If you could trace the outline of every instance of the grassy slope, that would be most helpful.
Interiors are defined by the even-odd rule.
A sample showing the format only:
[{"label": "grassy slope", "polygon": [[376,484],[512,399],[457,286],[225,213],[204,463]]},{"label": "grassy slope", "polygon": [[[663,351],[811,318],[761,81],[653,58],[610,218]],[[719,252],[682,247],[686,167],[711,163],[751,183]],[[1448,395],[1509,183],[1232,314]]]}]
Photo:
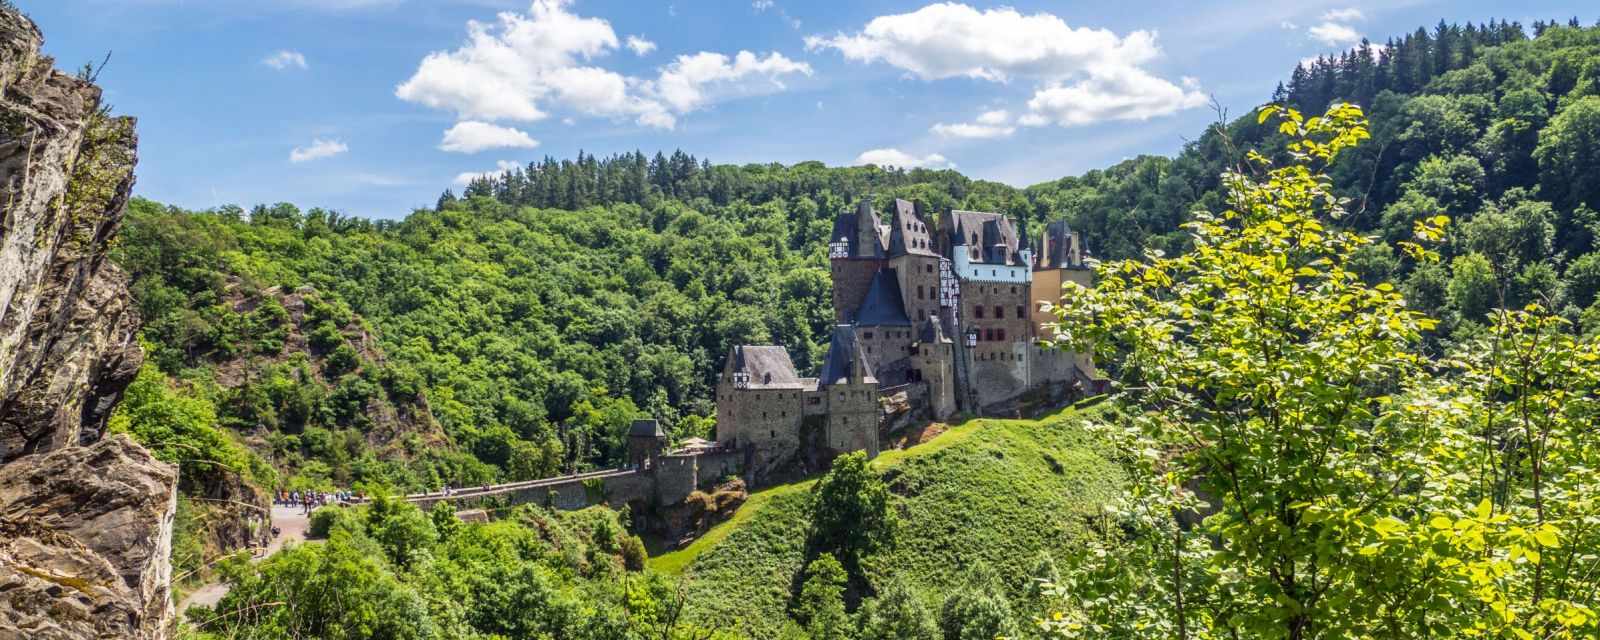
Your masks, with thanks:
[{"label": "grassy slope", "polygon": [[[1065,410],[1039,420],[972,420],[912,449],[887,452],[872,462],[890,484],[903,524],[898,547],[881,563],[909,580],[932,605],[971,568],[985,564],[1017,591],[1032,581],[1031,572],[1042,552],[1062,557],[1084,538],[1084,520],[1098,513],[1101,505],[1118,491],[1124,475],[1082,428],[1087,420],[1114,418],[1104,407]],[[651,559],[651,568],[688,577],[692,613],[711,622],[742,628],[756,637],[771,637],[784,619],[793,578],[805,560],[806,503],[813,480],[758,491],[734,517],[684,549]]]}]

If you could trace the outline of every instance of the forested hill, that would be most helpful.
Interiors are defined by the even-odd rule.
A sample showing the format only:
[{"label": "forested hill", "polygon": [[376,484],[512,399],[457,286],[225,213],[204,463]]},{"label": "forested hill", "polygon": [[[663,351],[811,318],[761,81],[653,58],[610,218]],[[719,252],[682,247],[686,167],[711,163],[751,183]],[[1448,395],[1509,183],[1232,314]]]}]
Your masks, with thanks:
[{"label": "forested hill", "polygon": [[[362,451],[346,452],[337,481],[381,479],[402,485],[526,476],[617,460],[628,420],[646,414],[662,418],[676,436],[708,434],[714,376],[728,345],[744,342],[786,344],[803,370],[818,365],[829,318],[829,284],[824,245],[832,217],[859,198],[908,198],[932,212],[961,208],[1005,212],[1028,224],[1068,219],[1098,257],[1136,256],[1143,246],[1181,252],[1188,236],[1178,227],[1196,207],[1221,210],[1218,174],[1241,163],[1246,149],[1282,150],[1280,134],[1250,113],[1204,132],[1174,158],[1142,156],[1099,171],[1020,189],[966,177],[953,170],[833,168],[813,162],[790,165],[715,165],[684,153],[543,160],[472,184],[399,221],[370,221],[284,204],[191,213],[139,200],[129,212],[127,262],[164,372],[190,378],[215,377],[202,354],[227,344],[229,327],[214,320],[229,289],[294,291],[308,285],[333,305],[345,305],[371,325],[387,358],[378,386],[415,380],[460,454],[402,468],[361,462]],[[1381,246],[1360,257],[1366,274],[1402,282],[1412,303],[1446,321],[1445,335],[1478,321],[1489,307],[1541,299],[1577,318],[1592,305],[1600,275],[1593,239],[1600,183],[1600,29],[1538,23],[1531,38],[1518,23],[1440,26],[1297,68],[1275,96],[1312,114],[1337,99],[1362,103],[1371,118],[1373,140],[1343,157],[1333,173],[1336,189],[1353,200],[1345,223],[1392,240],[1408,238],[1414,220],[1442,213],[1453,217],[1443,263],[1418,268]]]},{"label": "forested hill", "polygon": [[[1566,24],[1535,22],[1530,38],[1519,23],[1439,25],[1430,32],[1422,29],[1379,47],[1367,45],[1299,67],[1273,97],[1310,115],[1341,99],[1362,105],[1370,119],[1372,140],[1342,157],[1331,173],[1336,191],[1351,200],[1345,224],[1392,241],[1409,239],[1414,221],[1441,213],[1452,218],[1442,263],[1418,267],[1397,257],[1386,245],[1372,248],[1360,257],[1368,279],[1400,282],[1413,306],[1445,322],[1443,336],[1480,323],[1490,307],[1520,307],[1535,300],[1578,321],[1592,306],[1600,283],[1600,255],[1594,255],[1600,203],[1600,175],[1600,28],[1580,27],[1575,20]],[[1219,212],[1225,204],[1218,177],[1224,169],[1243,166],[1248,149],[1282,153],[1285,141],[1272,121],[1262,124],[1252,112],[1206,131],[1174,158],[1140,157],[1110,168],[1027,188],[1035,217],[1064,216],[1086,235],[1088,246],[1104,257],[1132,257],[1145,247],[1181,252],[1188,235],[1178,227],[1196,207]],[[1580,320],[1585,331],[1600,327],[1600,310]]]},{"label": "forested hill", "polygon": [[[286,204],[193,212],[138,199],[131,205],[125,242],[118,256],[131,273],[157,361],[167,374],[199,382],[192,387],[212,390],[223,423],[251,423],[255,415],[303,415],[310,397],[312,421],[287,421],[282,428],[295,438],[273,438],[277,456],[323,462],[299,467],[298,485],[379,481],[405,487],[537,477],[584,466],[614,464],[622,458],[624,429],[637,417],[656,416],[677,436],[710,436],[714,379],[730,344],[786,344],[803,370],[819,366],[831,313],[825,242],[834,215],[864,195],[913,198],[930,206],[1008,210],[1027,202],[1019,190],[946,171],[888,171],[872,167],[830,168],[820,165],[709,166],[681,153],[635,174],[643,155],[546,164],[547,169],[473,184],[464,195],[396,221],[374,222]],[[280,375],[220,388],[218,357],[257,349],[258,314],[237,317],[232,300],[308,287],[333,310],[363,317],[378,337],[385,362],[345,373],[320,389],[288,367]],[[365,426],[322,418],[349,413],[346,389],[367,389],[373,402],[403,394],[420,383],[425,401],[463,456],[427,449],[405,466],[374,459],[361,446]]]}]

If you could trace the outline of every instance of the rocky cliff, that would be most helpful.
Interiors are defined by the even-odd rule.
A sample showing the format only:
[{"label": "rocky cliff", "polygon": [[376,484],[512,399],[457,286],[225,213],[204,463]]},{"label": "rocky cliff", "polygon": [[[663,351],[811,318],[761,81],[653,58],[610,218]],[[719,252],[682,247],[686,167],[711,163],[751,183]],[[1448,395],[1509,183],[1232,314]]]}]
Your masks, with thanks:
[{"label": "rocky cliff", "polygon": [[106,250],[118,227],[133,181],[136,142],[133,119],[110,117],[102,107],[100,91],[92,82],[55,71],[52,60],[40,54],[42,37],[35,25],[11,7],[0,3],[0,637],[55,638],[163,638],[171,624],[169,554],[177,472],[125,437],[102,439],[107,416],[143,360],[135,338],[138,323],[130,305],[125,276],[106,260]]}]

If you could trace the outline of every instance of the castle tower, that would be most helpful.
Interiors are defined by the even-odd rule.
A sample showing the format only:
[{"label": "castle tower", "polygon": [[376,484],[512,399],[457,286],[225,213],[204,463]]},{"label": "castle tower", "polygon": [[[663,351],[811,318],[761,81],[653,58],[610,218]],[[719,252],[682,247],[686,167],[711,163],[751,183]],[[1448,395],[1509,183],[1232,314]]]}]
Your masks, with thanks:
[{"label": "castle tower", "polygon": [[[1080,236],[1064,220],[1049,223],[1034,245],[1038,248],[1030,291],[1033,330],[1036,339],[1048,341],[1054,337],[1055,329],[1051,325],[1057,321],[1055,314],[1044,311],[1041,306],[1045,301],[1055,305],[1072,304],[1071,300],[1063,300],[1065,283],[1071,282],[1086,287],[1092,286],[1092,271],[1084,261],[1084,250]],[[1064,352],[1051,349],[1039,349],[1031,365],[1033,378],[1040,384],[1055,383],[1085,383],[1089,386],[1100,377],[1089,354]]]},{"label": "castle tower", "polygon": [[731,349],[717,388],[717,439],[720,444],[736,447],[748,453],[746,472],[753,480],[765,477],[772,469],[792,459],[799,450],[804,398],[816,390],[816,380],[798,377],[786,350],[779,346],[740,345]]},{"label": "castle tower", "polygon": [[629,464],[634,468],[642,470],[656,468],[656,462],[667,444],[667,436],[656,419],[641,419],[633,421],[628,433]]},{"label": "castle tower", "polygon": [[888,229],[882,225],[868,200],[863,199],[853,213],[841,213],[835,220],[829,243],[829,249],[835,322],[844,323],[851,321],[867,292],[877,271],[887,265]]},{"label": "castle tower", "polygon": [[852,327],[841,325],[834,328],[828,352],[818,382],[818,389],[827,405],[826,430],[826,446],[835,452],[866,451],[869,458],[879,454],[879,425],[880,411],[877,380]]},{"label": "castle tower", "polygon": [[916,378],[927,385],[929,414],[935,420],[944,420],[957,411],[956,387],[954,343],[944,334],[941,321],[935,318],[921,323],[918,329],[917,342],[913,346]]},{"label": "castle tower", "polygon": [[918,214],[912,202],[896,198],[890,222],[888,265],[895,272],[902,299],[902,306],[908,318],[917,323],[939,316],[940,257],[933,243],[934,229]]},{"label": "castle tower", "polygon": [[970,364],[960,383],[968,387],[956,389],[964,398],[973,398],[979,408],[1015,398],[1032,387],[1030,362],[1038,351],[1032,344],[1033,325],[1031,311],[1032,253],[1010,220],[1002,214],[956,210],[941,221],[941,234],[950,251],[952,269],[959,284],[959,305],[955,317],[960,339],[973,338],[957,354]]},{"label": "castle tower", "polygon": [[858,348],[857,354],[877,375],[880,382],[887,385],[905,382],[903,374],[884,376],[886,370],[892,369],[896,372],[903,372],[907,366],[903,361],[909,354],[909,345],[913,342],[912,329],[913,325],[902,305],[903,296],[895,269],[881,269],[875,273],[868,292],[851,320]]}]

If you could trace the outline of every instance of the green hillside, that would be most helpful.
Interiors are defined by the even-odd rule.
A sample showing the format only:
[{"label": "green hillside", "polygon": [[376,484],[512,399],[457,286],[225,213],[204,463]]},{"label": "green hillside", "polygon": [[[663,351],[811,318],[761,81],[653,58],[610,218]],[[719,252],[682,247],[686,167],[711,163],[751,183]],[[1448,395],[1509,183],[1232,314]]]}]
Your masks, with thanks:
[{"label": "green hillside", "polygon": [[[1088,523],[1120,489],[1124,475],[1110,453],[1084,427],[1117,417],[1108,404],[1063,410],[1039,420],[972,419],[915,448],[884,453],[870,464],[890,487],[902,525],[895,550],[866,562],[875,584],[892,576],[907,582],[930,609],[938,610],[944,595],[962,586],[974,569],[1000,576],[1013,601],[1024,596],[1045,556],[1064,557],[1088,539]],[[711,626],[734,626],[754,637],[773,637],[784,624],[793,581],[805,562],[809,496],[815,480],[769,488],[753,495],[737,515],[685,549],[653,558],[648,565],[656,571],[682,574],[687,580],[691,615]]]}]

